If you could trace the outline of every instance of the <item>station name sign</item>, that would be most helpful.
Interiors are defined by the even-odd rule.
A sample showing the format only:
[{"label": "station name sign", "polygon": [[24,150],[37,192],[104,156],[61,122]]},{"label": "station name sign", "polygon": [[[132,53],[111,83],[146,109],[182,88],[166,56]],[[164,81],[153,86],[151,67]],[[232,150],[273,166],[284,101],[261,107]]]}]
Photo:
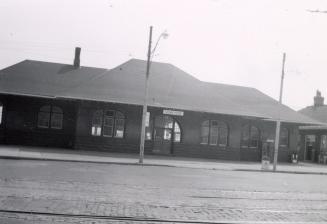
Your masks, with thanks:
[{"label": "station name sign", "polygon": [[184,111],[169,110],[163,110],[163,114],[177,116],[183,116],[184,115]]}]

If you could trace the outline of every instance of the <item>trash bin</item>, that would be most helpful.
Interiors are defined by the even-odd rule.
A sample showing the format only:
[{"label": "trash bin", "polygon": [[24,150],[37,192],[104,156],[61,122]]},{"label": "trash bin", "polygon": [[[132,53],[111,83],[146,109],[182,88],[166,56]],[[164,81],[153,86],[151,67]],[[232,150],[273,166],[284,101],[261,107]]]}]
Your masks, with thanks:
[{"label": "trash bin", "polygon": [[267,155],[266,157],[262,157],[262,165],[261,169],[264,170],[270,170],[270,159]]},{"label": "trash bin", "polygon": [[292,153],[291,158],[291,162],[294,163],[298,163],[298,154],[296,153]]},{"label": "trash bin", "polygon": [[261,166],[262,164],[261,169],[264,170],[269,170],[270,168],[270,158],[269,153],[270,155],[269,143],[265,142],[264,144],[263,142],[262,151],[262,158],[261,162],[262,160]]}]

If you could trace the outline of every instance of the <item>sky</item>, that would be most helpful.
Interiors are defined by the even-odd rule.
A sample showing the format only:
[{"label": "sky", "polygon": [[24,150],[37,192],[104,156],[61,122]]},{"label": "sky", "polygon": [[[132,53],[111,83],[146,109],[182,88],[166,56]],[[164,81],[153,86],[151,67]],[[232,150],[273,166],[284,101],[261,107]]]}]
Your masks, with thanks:
[{"label": "sky", "polygon": [[0,69],[14,64],[26,59],[72,64],[76,45],[82,48],[81,57],[81,66],[113,68],[132,58],[146,60],[149,32],[149,27],[153,25],[153,43],[166,30],[169,34],[168,39],[161,39],[152,60],[172,64],[201,80],[242,86],[253,87],[278,100],[282,66],[282,54],[286,53],[285,73],[283,97],[283,103],[293,109],[297,110],[313,104],[313,98],[318,88],[327,99],[327,0],[95,0],[0,0]]}]

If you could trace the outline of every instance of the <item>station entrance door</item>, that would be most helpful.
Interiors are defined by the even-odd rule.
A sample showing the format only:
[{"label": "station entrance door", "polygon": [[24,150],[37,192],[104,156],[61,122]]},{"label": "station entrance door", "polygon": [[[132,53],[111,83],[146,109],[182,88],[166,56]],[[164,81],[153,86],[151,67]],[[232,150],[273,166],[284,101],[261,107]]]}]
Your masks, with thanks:
[{"label": "station entrance door", "polygon": [[173,151],[174,143],[177,143],[181,141],[181,130],[179,125],[178,122],[173,119],[173,117],[165,115],[159,115],[161,116],[156,116],[154,122],[154,144],[153,151],[154,153],[163,154],[173,154]]}]

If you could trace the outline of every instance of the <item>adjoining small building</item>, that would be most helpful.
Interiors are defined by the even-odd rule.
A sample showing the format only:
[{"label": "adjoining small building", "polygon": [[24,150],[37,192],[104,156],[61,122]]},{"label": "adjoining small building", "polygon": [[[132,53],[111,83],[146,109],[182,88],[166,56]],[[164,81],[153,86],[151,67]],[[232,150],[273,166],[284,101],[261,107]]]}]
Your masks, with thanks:
[{"label": "adjoining small building", "polygon": [[[139,153],[142,112],[144,97],[146,61],[132,59],[112,69],[105,69],[80,66],[78,51],[73,65],[29,60],[23,61],[0,71],[0,93],[1,109],[0,142],[4,144],[15,144],[70,148],[88,150],[101,150],[113,152],[126,152]],[[261,161],[262,145],[266,142],[272,148],[275,132],[276,120],[280,118],[282,122],[280,140],[279,161],[289,161],[290,156],[298,147],[298,126],[309,125],[320,123],[301,114],[284,105],[280,107],[277,101],[254,88],[205,82],[199,80],[171,64],[151,62],[146,133],[145,153],[233,160]]]},{"label": "adjoining small building", "polygon": [[322,125],[300,126],[299,129],[300,130],[301,146],[299,155],[303,161],[308,161],[322,163],[327,163],[327,105],[324,104],[324,97],[322,97],[321,92],[317,90],[316,95],[314,98],[314,102],[313,106],[309,106],[299,111],[300,113],[312,118],[323,123]]}]

